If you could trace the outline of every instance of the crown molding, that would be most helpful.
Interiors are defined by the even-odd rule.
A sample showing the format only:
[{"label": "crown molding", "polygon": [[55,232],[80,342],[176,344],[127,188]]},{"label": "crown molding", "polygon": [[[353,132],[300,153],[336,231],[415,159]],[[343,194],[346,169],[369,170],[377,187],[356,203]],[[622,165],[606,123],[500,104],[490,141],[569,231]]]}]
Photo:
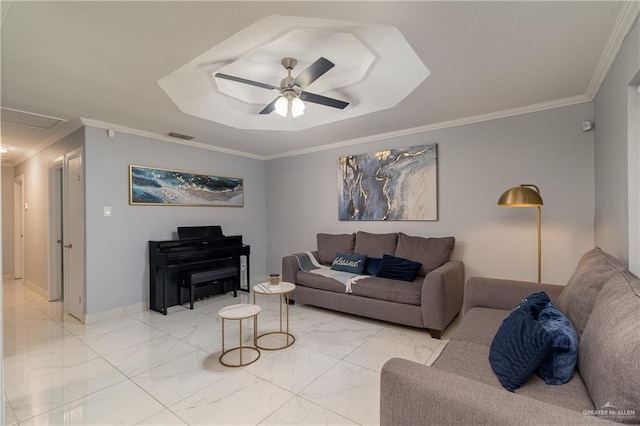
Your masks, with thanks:
[{"label": "crown molding", "polygon": [[87,118],[81,118],[80,120],[84,125],[109,130],[113,130],[119,132],[168,142],[217,152],[237,156],[260,160],[265,160],[264,156],[258,155],[236,150],[229,149],[191,140],[192,141],[183,140],[152,132],[142,130],[120,125]]},{"label": "crown molding", "polygon": [[615,23],[604,50],[596,67],[586,91],[586,96],[592,99],[596,96],[598,91],[619,51],[625,38],[640,15],[640,1],[626,1],[622,6]]},{"label": "crown molding", "polygon": [[592,101],[592,98],[585,95],[571,97],[532,105],[490,113],[421,126],[390,132],[358,138],[312,148],[297,150],[279,154],[263,157],[268,160],[319,152],[349,146],[411,135],[425,132],[461,126],[515,116],[584,103]]},{"label": "crown molding", "polygon": [[585,95],[581,95],[572,97],[511,109],[442,122],[363,137],[305,149],[290,151],[278,154],[264,156],[220,147],[196,141],[187,141],[173,138],[160,134],[92,119],[81,118],[82,124],[93,127],[120,132],[182,145],[214,151],[236,156],[260,160],[270,160],[325,151],[333,149],[411,135],[431,131],[455,127],[504,118],[589,102],[593,99]]}]

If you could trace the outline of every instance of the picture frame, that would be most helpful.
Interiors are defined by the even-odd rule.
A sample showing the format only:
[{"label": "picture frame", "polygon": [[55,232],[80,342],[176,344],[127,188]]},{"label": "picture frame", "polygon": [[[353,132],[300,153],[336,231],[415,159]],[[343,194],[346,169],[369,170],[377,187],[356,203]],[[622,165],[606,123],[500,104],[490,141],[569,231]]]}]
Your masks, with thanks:
[{"label": "picture frame", "polygon": [[338,158],[338,181],[339,189],[338,215],[340,221],[438,221],[438,199],[437,144],[433,143],[413,147],[388,149],[369,153],[345,156]]},{"label": "picture frame", "polygon": [[212,207],[244,207],[244,183],[242,178],[225,177],[200,173],[148,167],[136,165],[129,165],[129,205],[160,206],[189,206]]}]

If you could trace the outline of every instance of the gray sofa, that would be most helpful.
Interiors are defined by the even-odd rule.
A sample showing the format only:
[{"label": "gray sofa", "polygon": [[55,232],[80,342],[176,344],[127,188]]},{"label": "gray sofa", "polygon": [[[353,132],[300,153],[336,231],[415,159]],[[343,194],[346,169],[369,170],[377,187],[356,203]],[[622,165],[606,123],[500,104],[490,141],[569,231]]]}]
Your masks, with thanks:
[{"label": "gray sofa", "polygon": [[[580,260],[574,273],[566,286],[558,286],[516,281],[470,277],[465,287],[464,316],[444,350],[431,367],[396,358],[389,360],[381,371],[381,425],[472,424],[510,425],[515,424],[583,424],[620,422],[640,424],[640,280],[628,271],[620,261],[596,248],[586,253]],[[544,290],[562,312],[569,317],[579,336],[578,362],[576,371],[568,383],[556,386],[547,385],[534,373],[523,386],[512,393],[502,388],[488,361],[491,342],[502,321],[519,301],[529,294]]]},{"label": "gray sofa", "polygon": [[360,231],[356,234],[317,234],[318,249],[312,253],[321,264],[331,265],[337,253],[348,254],[357,253],[380,259],[385,254],[420,262],[422,266],[413,282],[399,281],[385,278],[371,277],[356,282],[352,287],[352,293],[346,294],[344,286],[332,279],[300,270],[297,259],[293,256],[287,256],[282,259],[282,278],[297,285],[291,297],[295,302],[410,326],[428,329],[434,338],[440,338],[442,332],[462,308],[464,285],[464,268],[462,262],[449,259],[455,242],[454,237],[438,238],[413,237],[402,233],[374,234]]}]

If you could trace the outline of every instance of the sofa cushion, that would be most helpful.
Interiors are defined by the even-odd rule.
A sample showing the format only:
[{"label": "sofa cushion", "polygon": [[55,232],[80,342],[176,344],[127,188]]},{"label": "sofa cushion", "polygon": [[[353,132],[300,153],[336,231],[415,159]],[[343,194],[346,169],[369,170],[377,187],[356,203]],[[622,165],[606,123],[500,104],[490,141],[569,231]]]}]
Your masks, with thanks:
[{"label": "sofa cushion", "polygon": [[569,381],[574,372],[576,366],[578,354],[578,337],[576,332],[569,319],[554,306],[550,301],[540,313],[538,317],[538,322],[552,338],[551,348],[550,352],[540,365],[537,371],[541,378],[549,385],[560,385]]},{"label": "sofa cushion", "polygon": [[[503,389],[489,364],[489,346],[464,341],[452,340],[447,345],[437,360],[433,363],[433,367],[445,370],[458,375],[492,386]],[[577,371],[569,382],[561,386],[547,386],[542,379],[534,374],[514,393],[522,396],[531,398],[576,411],[581,413],[585,410],[590,410],[594,408],[586,387],[579,373]],[[468,317],[465,315],[460,326],[466,322]],[[536,419],[530,419],[530,423],[534,424]],[[495,409],[495,407],[488,407],[488,409]]]},{"label": "sofa cushion", "polygon": [[453,333],[451,340],[457,340],[480,344],[489,347],[497,331],[504,320],[508,315],[510,311],[488,308],[476,307],[471,309],[465,314],[463,319]]},{"label": "sofa cushion", "polygon": [[569,281],[557,300],[557,306],[571,321],[579,336],[582,334],[590,315],[597,297],[605,283],[619,270],[624,269],[624,265],[617,259],[596,247],[583,255]]},{"label": "sofa cushion", "polygon": [[403,233],[399,233],[395,256],[401,257],[418,262],[422,264],[419,274],[425,276],[430,272],[445,264],[449,259],[454,247],[455,241],[455,237],[433,238],[427,238],[410,236]]},{"label": "sofa cushion", "polygon": [[331,264],[334,260],[337,253],[354,254],[355,234],[333,234],[317,233],[317,242],[319,261],[323,264]]},{"label": "sofa cushion", "polygon": [[491,344],[489,358],[490,364],[504,388],[512,392],[519,387],[534,373],[548,353],[552,342],[551,337],[526,308],[518,306],[507,316],[498,330]]},{"label": "sofa cushion", "polygon": [[579,343],[579,355],[578,359],[579,369],[587,386],[596,407],[600,408],[608,403],[620,410],[635,410],[635,416],[625,416],[618,419],[627,423],[640,423],[640,348],[640,279],[627,271],[617,271],[604,286],[596,301]]},{"label": "sofa cushion", "polygon": [[382,261],[381,266],[376,276],[383,278],[387,278],[410,282],[414,281],[421,266],[420,262],[415,262],[410,260],[384,254]]},{"label": "sofa cushion", "polygon": [[386,278],[374,277],[360,280],[352,285],[352,295],[399,303],[420,306],[421,304],[421,297],[423,278],[418,278],[412,282],[403,282]]},{"label": "sofa cushion", "polygon": [[[422,279],[418,279],[411,283],[383,278],[371,277],[357,281],[352,286],[352,295],[398,303],[420,306],[421,302]],[[339,282],[333,279],[309,272],[298,271],[296,275],[296,285],[308,287],[332,292],[345,293],[345,286]]]},{"label": "sofa cushion", "polygon": [[337,253],[331,267],[332,270],[347,272],[355,274],[361,274],[364,268],[366,259],[366,255]]},{"label": "sofa cushion", "polygon": [[345,293],[346,288],[343,284],[333,279],[322,276],[311,272],[297,271],[296,276],[296,285],[300,285],[304,286],[328,291],[341,293]]},{"label": "sofa cushion", "polygon": [[382,258],[384,254],[395,255],[395,253],[397,242],[397,233],[383,234],[376,234],[359,231],[356,235],[354,251],[360,254],[365,254],[370,257]]}]

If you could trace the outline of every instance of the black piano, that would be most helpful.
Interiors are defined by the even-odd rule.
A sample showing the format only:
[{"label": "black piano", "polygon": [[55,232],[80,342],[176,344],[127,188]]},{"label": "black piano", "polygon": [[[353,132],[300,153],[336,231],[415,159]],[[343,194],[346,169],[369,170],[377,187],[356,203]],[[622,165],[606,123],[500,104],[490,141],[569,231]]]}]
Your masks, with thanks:
[{"label": "black piano", "polygon": [[[178,240],[158,241],[149,241],[150,283],[150,309],[167,315],[167,308],[181,303],[186,290],[182,285],[194,274],[201,276],[216,276],[215,271],[233,271],[237,275],[224,282],[198,286],[195,290],[195,298],[205,297],[224,292],[227,281],[232,282],[234,294],[237,289],[249,292],[249,264],[250,246],[243,244],[242,236],[224,236],[220,226],[197,226],[193,227],[178,227]],[[241,284],[241,256],[246,256],[246,289]]]}]

